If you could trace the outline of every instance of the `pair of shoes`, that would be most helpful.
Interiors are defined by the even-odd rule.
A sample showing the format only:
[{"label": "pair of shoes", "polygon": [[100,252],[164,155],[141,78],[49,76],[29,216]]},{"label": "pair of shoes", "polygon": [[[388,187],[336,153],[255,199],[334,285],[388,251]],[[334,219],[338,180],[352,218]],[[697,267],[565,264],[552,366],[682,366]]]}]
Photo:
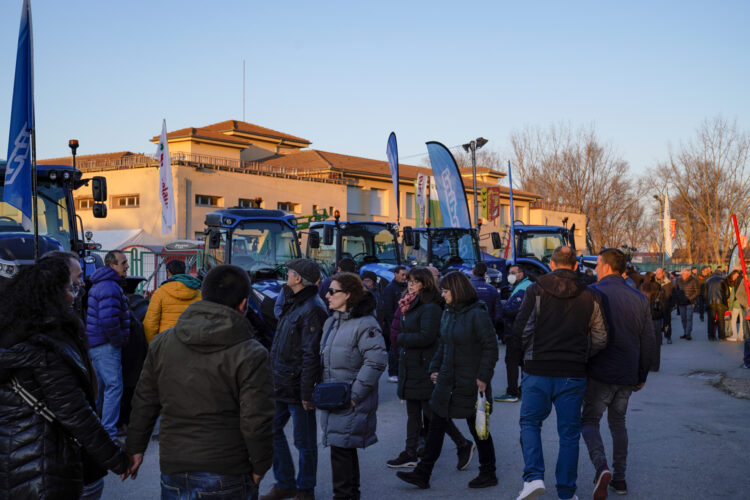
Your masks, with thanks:
[{"label": "pair of shoes", "polygon": [[398,376],[394,375],[388,377],[388,382],[393,383],[398,383]]},{"label": "pair of shoes", "polygon": [[604,468],[597,472],[596,476],[594,489],[593,496],[594,500],[605,500],[609,494],[607,489],[611,481],[612,477],[611,471],[607,468]]},{"label": "pair of shoes", "polygon": [[546,490],[543,480],[533,480],[529,482],[524,482],[524,485],[516,500],[532,500],[537,498],[545,494]]},{"label": "pair of shoes", "polygon": [[467,440],[465,444],[461,446],[457,449],[458,460],[457,465],[457,470],[464,470],[467,468],[471,461],[477,448],[475,442]]},{"label": "pair of shoes", "polygon": [[610,484],[610,488],[615,491],[618,495],[626,495],[627,493],[627,488],[626,481],[624,480],[613,480]]},{"label": "pair of shoes", "polygon": [[295,494],[294,500],[314,500],[314,492],[311,490],[298,490],[296,496]]},{"label": "pair of shoes", "polygon": [[518,402],[519,398],[516,396],[511,395],[511,394],[506,393],[500,396],[496,396],[492,399],[497,402],[507,402],[511,403],[514,402]]},{"label": "pair of shoes", "polygon": [[286,499],[293,498],[298,494],[296,488],[287,489],[279,487],[277,484],[274,484],[272,488],[269,492],[264,495],[261,495],[259,500],[281,500]]},{"label": "pair of shoes", "polygon": [[422,489],[427,489],[430,487],[429,480],[429,476],[423,475],[425,474],[417,470],[412,471],[408,472],[401,471],[397,472],[397,477],[402,480],[406,482],[414,485]]},{"label": "pair of shoes", "polygon": [[687,335],[683,334],[684,335],[680,336],[680,339],[686,339],[687,337]]},{"label": "pair of shoes", "polygon": [[668,338],[667,340],[667,344],[671,344],[673,343],[671,338]]},{"label": "pair of shoes", "polygon": [[498,484],[498,479],[494,472],[492,473],[481,473],[475,478],[468,483],[469,488],[484,488],[494,486]]},{"label": "pair of shoes", "polygon": [[387,461],[386,465],[391,468],[409,468],[417,466],[418,461],[417,457],[411,454],[406,451],[402,451],[397,458]]}]

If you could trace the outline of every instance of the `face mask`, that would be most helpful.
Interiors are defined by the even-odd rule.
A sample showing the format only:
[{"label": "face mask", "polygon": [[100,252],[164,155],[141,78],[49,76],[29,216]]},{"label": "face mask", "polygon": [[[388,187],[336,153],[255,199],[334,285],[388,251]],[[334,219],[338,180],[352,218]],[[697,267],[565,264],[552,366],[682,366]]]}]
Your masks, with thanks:
[{"label": "face mask", "polygon": [[515,284],[517,278],[516,274],[509,274],[507,279],[509,284],[511,284],[511,285]]}]

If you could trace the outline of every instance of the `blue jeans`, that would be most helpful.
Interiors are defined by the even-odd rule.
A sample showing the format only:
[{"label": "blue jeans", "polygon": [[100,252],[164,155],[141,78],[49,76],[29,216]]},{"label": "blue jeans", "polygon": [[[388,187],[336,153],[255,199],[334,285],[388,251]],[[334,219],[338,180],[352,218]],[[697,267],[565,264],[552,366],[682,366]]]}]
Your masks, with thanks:
[{"label": "blue jeans", "polygon": [[568,499],[574,496],[576,489],[579,443],[581,431],[581,408],[586,386],[586,378],[546,377],[524,373],[522,380],[523,397],[520,414],[521,442],[525,465],[523,477],[524,481],[544,480],[544,462],[541,438],[541,427],[544,420],[549,416],[553,403],[556,411],[559,442],[559,450],[556,469],[556,485],[559,498]]},{"label": "blue jeans", "polygon": [[258,494],[258,486],[253,482],[250,474],[240,475],[228,475],[204,472],[194,472],[190,473],[161,474],[161,500],[195,500],[202,499],[227,500],[257,500]]},{"label": "blue jeans", "polygon": [[112,439],[116,439],[117,429],[117,422],[119,417],[123,386],[121,355],[121,350],[108,343],[88,349],[98,381],[97,411],[101,413],[101,423]]},{"label": "blue jeans", "polygon": [[[316,484],[317,462],[318,458],[317,449],[317,427],[315,410],[304,410],[301,404],[292,404],[277,401],[273,423],[274,440],[273,469],[277,485],[281,488],[304,490],[312,492]],[[295,468],[290,451],[284,429],[291,416],[292,421],[294,444],[299,453],[299,469],[295,483]]]},{"label": "blue jeans", "polygon": [[693,305],[690,304],[686,305],[678,305],[681,320],[685,336],[691,337],[693,318]]}]

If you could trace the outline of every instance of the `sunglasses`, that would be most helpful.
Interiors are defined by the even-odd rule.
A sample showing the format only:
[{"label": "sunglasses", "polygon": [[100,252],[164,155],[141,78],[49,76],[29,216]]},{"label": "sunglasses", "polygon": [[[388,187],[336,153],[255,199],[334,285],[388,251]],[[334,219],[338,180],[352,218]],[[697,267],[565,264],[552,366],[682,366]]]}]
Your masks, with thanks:
[{"label": "sunglasses", "polygon": [[338,290],[332,288],[328,288],[327,291],[327,295],[331,295],[332,296],[338,293],[342,292],[344,291],[340,289]]}]

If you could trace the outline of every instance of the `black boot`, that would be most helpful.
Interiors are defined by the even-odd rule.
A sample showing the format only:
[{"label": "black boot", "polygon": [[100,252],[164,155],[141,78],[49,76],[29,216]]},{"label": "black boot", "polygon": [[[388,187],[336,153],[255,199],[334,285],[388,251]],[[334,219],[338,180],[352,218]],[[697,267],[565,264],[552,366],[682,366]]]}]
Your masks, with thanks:
[{"label": "black boot", "polygon": [[494,472],[490,473],[480,472],[480,474],[474,479],[467,484],[471,488],[484,488],[494,486],[498,484],[498,480]]},{"label": "black boot", "polygon": [[421,469],[420,470],[419,466],[410,472],[402,471],[397,472],[397,477],[406,482],[414,485],[422,489],[426,489],[430,488],[429,479],[429,475]]}]

